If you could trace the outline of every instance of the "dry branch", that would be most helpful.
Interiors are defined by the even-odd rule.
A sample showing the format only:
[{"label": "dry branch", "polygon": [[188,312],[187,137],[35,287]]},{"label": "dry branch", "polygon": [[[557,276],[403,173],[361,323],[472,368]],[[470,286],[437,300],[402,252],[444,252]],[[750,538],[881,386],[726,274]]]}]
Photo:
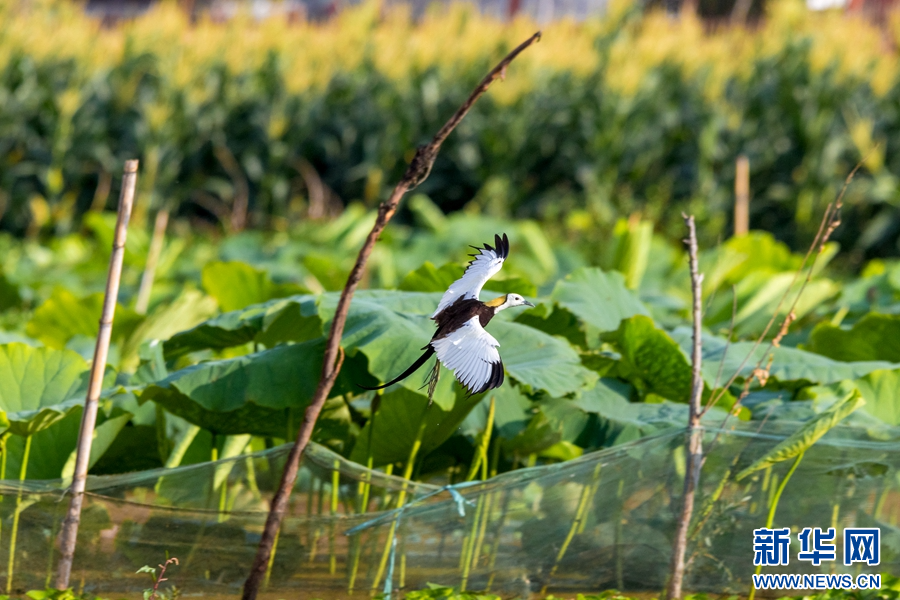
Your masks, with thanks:
[{"label": "dry branch", "polygon": [[234,190],[230,221],[231,232],[240,232],[246,227],[248,214],[249,200],[249,184],[239,163],[225,141],[212,144],[214,154],[232,181]]},{"label": "dry branch", "polygon": [[125,250],[127,227],[131,214],[137,177],[138,160],[128,160],[125,164],[115,232],[102,313],[94,355],[91,366],[89,384],[79,434],[74,474],[70,488],[71,496],[69,507],[60,535],[61,554],[55,585],[60,590],[68,588],[75,549],[95,424],[98,410],[99,400],[109,347]]},{"label": "dry branch", "polygon": [[698,484],[702,459],[701,403],[704,384],[701,371],[702,351],[702,287],[703,275],[698,272],[698,249],[694,216],[683,215],[689,234],[687,240],[693,302],[692,312],[693,320],[692,361],[692,385],[689,410],[689,420],[686,443],[687,459],[686,463],[682,510],[678,520],[673,549],[669,582],[666,595],[667,600],[675,600],[681,597],[684,572],[687,535],[693,511],[695,491]]},{"label": "dry branch", "polygon": [[513,50],[489,72],[467,99],[428,144],[419,147],[405,173],[387,201],[380,204],[374,226],[366,239],[339,299],[328,337],[323,364],[322,376],[299,429],[296,441],[288,457],[279,486],[273,499],[255,559],[243,590],[242,600],[255,600],[265,573],[274,541],[286,509],[290,493],[295,484],[301,456],[310,439],[317,419],[339,372],[343,356],[340,344],[352,297],[362,278],[366,264],[379,236],[396,211],[403,195],[423,182],[429,174],[442,144],[493,81],[504,76],[507,66],[524,50],[541,38],[538,32]]},{"label": "dry branch", "polygon": [[[769,375],[769,369],[773,359],[772,350],[778,346],[796,317],[796,307],[814,273],[817,260],[834,231],[841,223],[840,211],[843,206],[843,199],[851,182],[862,165],[861,160],[848,175],[837,198],[828,204],[815,237],[790,283],[776,306],[770,319],[763,331],[755,341],[749,352],[723,387],[713,393],[707,405],[703,410],[703,415],[717,403],[740,375],[750,358],[762,343],[775,324],[782,307],[802,274],[809,264],[806,276],[780,325],[777,333],[755,365],[751,375],[746,380],[741,394],[722,423],[722,429],[732,414],[736,414],[748,392],[754,378],[764,382]],[[716,444],[718,434],[712,443]]]}]

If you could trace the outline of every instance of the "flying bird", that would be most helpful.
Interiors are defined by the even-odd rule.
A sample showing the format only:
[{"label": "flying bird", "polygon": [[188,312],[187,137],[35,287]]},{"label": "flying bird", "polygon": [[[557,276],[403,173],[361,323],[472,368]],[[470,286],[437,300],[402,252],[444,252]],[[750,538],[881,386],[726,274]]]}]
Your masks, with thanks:
[{"label": "flying bird", "polygon": [[483,248],[473,247],[477,250],[461,278],[454,282],[444,294],[431,318],[436,322],[437,329],[429,343],[423,348],[424,354],[395,379],[376,387],[362,387],[369,390],[383,389],[406,378],[420,368],[432,355],[437,354],[437,360],[426,382],[430,400],[439,376],[441,364],[453,371],[458,382],[472,395],[498,387],[504,382],[504,370],[498,349],[500,343],[484,329],[492,318],[501,311],[514,306],[535,306],[518,294],[509,293],[483,303],[479,298],[480,292],[488,280],[500,270],[510,250],[507,235],[495,235],[493,247],[485,243]]}]

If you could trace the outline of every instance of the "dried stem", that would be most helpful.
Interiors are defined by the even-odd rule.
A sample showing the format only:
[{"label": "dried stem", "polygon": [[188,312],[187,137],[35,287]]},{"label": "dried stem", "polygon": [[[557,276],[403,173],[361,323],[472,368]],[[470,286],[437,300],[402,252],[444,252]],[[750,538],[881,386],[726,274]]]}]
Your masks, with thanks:
[{"label": "dried stem", "polygon": [[701,406],[704,385],[701,373],[702,349],[702,287],[703,275],[698,272],[698,251],[694,216],[683,215],[689,234],[687,239],[693,303],[692,385],[689,412],[689,423],[686,439],[687,461],[685,475],[682,509],[677,526],[673,548],[670,577],[666,595],[668,600],[675,600],[681,597],[684,572],[688,530],[693,511],[695,491],[699,483],[700,469],[702,462],[702,430],[700,426],[702,413]]},{"label": "dried stem", "polygon": [[144,272],[142,276],[135,306],[135,311],[140,314],[146,314],[148,309],[157,266],[164,245],[166,229],[168,225],[169,215],[168,209],[162,208],[157,213]]},{"label": "dried stem", "polygon": [[88,389],[79,434],[75,468],[70,490],[72,494],[67,514],[62,527],[60,540],[61,552],[56,581],[56,588],[61,590],[69,587],[69,581],[74,555],[95,424],[98,410],[98,404],[108,353],[124,255],[128,224],[131,214],[137,177],[138,160],[128,160],[125,165],[118,211],[118,215],[99,330],[91,369]]},{"label": "dried stem", "polygon": [[249,185],[238,161],[224,140],[213,144],[214,154],[234,184],[234,193],[230,221],[231,232],[242,232],[247,223],[249,200]]},{"label": "dried stem", "polygon": [[169,580],[164,577],[166,570],[170,564],[179,565],[179,560],[175,557],[170,558],[163,564],[158,565],[160,570],[159,574],[155,579],[151,594],[149,595],[148,600],[155,600],[159,597],[158,592],[159,585],[163,582]]},{"label": "dried stem", "polygon": [[101,169],[98,174],[98,183],[91,203],[90,210],[96,212],[101,212],[105,207],[111,187],[112,177],[107,171]]},{"label": "dried stem", "polygon": [[323,364],[322,376],[299,429],[296,441],[288,457],[279,487],[275,494],[255,558],[243,590],[242,600],[255,600],[263,577],[274,540],[287,506],[290,493],[296,480],[300,458],[311,437],[316,421],[339,372],[343,356],[340,344],[352,297],[362,278],[366,264],[379,236],[396,211],[403,195],[423,182],[429,174],[442,144],[492,82],[504,74],[507,66],[524,50],[540,39],[539,31],[517,47],[489,72],[463,104],[437,133],[431,142],[418,148],[408,168],[388,199],[379,206],[376,221],[361,250],[339,299],[328,337]]},{"label": "dried stem", "polygon": [[812,256],[812,262],[803,283],[800,288],[779,328],[778,332],[756,364],[749,377],[745,380],[741,394],[730,411],[723,420],[710,444],[708,452],[715,448],[721,434],[732,415],[737,413],[742,403],[749,393],[752,382],[756,379],[764,387],[769,375],[774,356],[772,349],[779,346],[781,341],[788,331],[791,324],[796,318],[795,309],[806,286],[810,281],[815,270],[816,260],[833,232],[840,223],[840,212],[845,194],[851,182],[863,163],[863,158],[848,175],[836,200],[828,204],[816,235],[794,276],[790,285],[783,295],[763,333],[758,337],[754,345],[727,383],[718,393],[714,393],[704,411],[708,411],[723,395],[741,373],[750,358],[762,342],[776,320],[782,305]]},{"label": "dried stem", "polygon": [[809,268],[803,281],[784,318],[779,326],[779,330],[757,362],[750,377],[746,380],[741,394],[732,409],[722,422],[721,428],[723,428],[732,414],[736,413],[743,400],[749,393],[749,388],[754,378],[764,381],[768,378],[773,355],[771,353],[772,349],[778,346],[791,324],[796,318],[796,307],[815,270],[816,261],[836,228],[841,224],[840,211],[843,206],[843,199],[848,187],[863,163],[859,162],[848,175],[837,198],[827,206],[815,237],[789,285],[780,299],[768,323],[744,359],[724,386],[714,394],[705,408],[704,413],[717,403],[743,371],[747,363],[773,327],[784,303],[809,262]]}]

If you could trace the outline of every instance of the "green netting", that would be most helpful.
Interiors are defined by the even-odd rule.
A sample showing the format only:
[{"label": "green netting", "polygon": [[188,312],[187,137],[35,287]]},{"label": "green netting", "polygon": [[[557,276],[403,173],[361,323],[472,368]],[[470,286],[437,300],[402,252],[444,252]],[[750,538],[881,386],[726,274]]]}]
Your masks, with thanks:
[{"label": "green netting", "polygon": [[[307,451],[271,568],[266,597],[340,597],[352,588],[360,595],[384,588],[389,574],[393,590],[418,588],[429,582],[504,593],[595,591],[610,588],[632,591],[659,591],[665,583],[684,473],[683,430],[672,429],[562,463],[509,472],[482,483],[459,486],[455,495],[438,486],[414,483],[365,469],[315,444]],[[134,572],[143,565],[160,563],[167,554],[182,561],[171,581],[187,592],[224,597],[237,596],[256,549],[270,497],[285,460],[287,445],[252,455],[169,470],[90,478],[72,583],[108,595],[142,590],[146,581]],[[881,526],[881,564],[861,571],[900,573],[900,437],[896,430],[838,426],[808,451],[779,501],[776,527],[838,527],[856,526]],[[791,464],[782,462],[737,483],[732,476],[798,428],[794,421],[771,420],[759,434],[759,422],[738,423],[726,430],[706,429],[705,446],[710,452],[703,469],[689,545],[686,590],[717,592],[746,592],[753,569],[752,530],[763,525],[773,490]],[[0,561],[5,576],[16,503],[20,497],[13,591],[45,586],[56,565],[55,537],[66,506],[62,482],[6,482],[2,482]],[[793,548],[791,565],[763,572],[860,572],[860,566],[844,567],[839,560],[816,567],[796,561]],[[405,486],[410,495],[403,514],[388,512]]]}]

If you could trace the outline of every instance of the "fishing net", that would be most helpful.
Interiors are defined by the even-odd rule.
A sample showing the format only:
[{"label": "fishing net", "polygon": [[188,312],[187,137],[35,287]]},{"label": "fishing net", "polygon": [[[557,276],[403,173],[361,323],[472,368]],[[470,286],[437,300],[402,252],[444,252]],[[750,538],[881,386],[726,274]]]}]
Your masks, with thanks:
[{"label": "fishing net", "polygon": [[[564,593],[604,590],[659,591],[665,584],[685,471],[684,431],[669,426],[651,435],[561,463],[511,471],[486,481],[446,487],[411,482],[361,467],[313,443],[307,451],[267,576],[265,598],[323,598],[420,588],[429,582],[514,596],[537,592]],[[255,552],[271,497],[289,449],[284,445],[261,453],[174,469],[89,478],[72,582],[96,593],[113,596],[145,588],[147,575],[134,572],[173,555],[181,560],[170,581],[187,592],[213,597],[237,597]],[[839,548],[842,527],[881,527],[881,565],[844,567],[840,559],[817,566],[796,561],[793,548],[790,566],[766,568],[766,573],[900,572],[900,440],[895,429],[839,425],[806,452],[776,505],[775,527],[837,527]],[[748,589],[753,566],[753,530],[763,526],[776,489],[794,461],[779,462],[738,482],[733,475],[798,428],[796,421],[773,419],[760,431],[760,422],[730,423],[725,430],[708,427],[704,432],[705,462],[688,542],[686,590],[741,593]],[[38,588],[50,582],[59,553],[54,544],[67,502],[61,481],[16,483],[2,482],[0,559],[14,591]],[[646,427],[650,421],[635,419],[634,428]],[[400,496],[405,496],[404,508],[396,510]],[[15,546],[15,561],[8,559],[11,546]]]}]

